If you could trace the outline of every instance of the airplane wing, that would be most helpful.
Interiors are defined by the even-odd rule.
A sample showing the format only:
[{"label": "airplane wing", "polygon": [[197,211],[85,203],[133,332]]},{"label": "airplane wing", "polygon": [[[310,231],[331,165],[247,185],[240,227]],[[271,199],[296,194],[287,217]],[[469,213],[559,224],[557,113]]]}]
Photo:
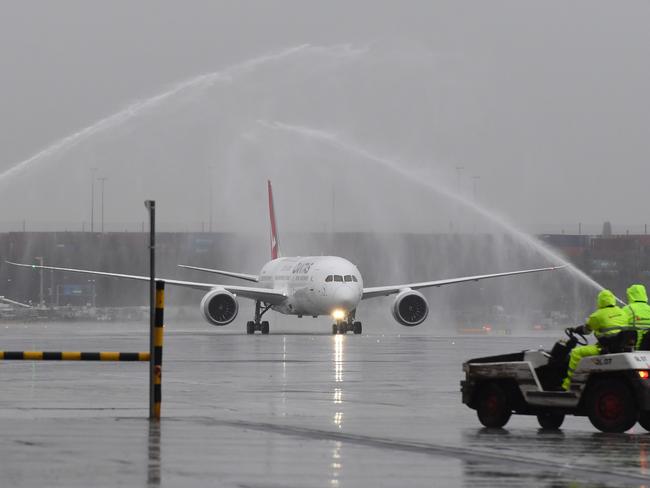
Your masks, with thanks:
[{"label": "airplane wing", "polygon": [[33,308],[31,305],[9,299],[3,296],[0,296],[0,301],[10,304],[25,308]]},{"label": "airplane wing", "polygon": [[364,288],[361,300],[381,296],[386,296],[397,293],[404,289],[418,289],[430,287],[436,287],[463,282],[474,281],[499,277],[555,270],[564,268],[565,266],[559,266],[543,268],[523,270],[500,273],[471,276],[416,283]]},{"label": "airplane wing", "polygon": [[206,272],[217,274],[225,276],[232,277],[254,282],[258,282],[259,280],[257,275],[246,274],[207,268],[191,266],[179,264],[178,267]]},{"label": "airplane wing", "polygon": [[[155,278],[158,280],[163,281],[167,284],[207,291],[214,289],[224,289],[238,296],[255,300],[259,300],[273,305],[282,303],[286,298],[285,293],[270,289],[254,287],[236,286],[197,282],[184,281],[164,278]],[[6,261],[8,264],[21,267],[36,269],[44,269],[100,276],[104,276],[150,282],[150,277],[88,270],[69,268],[23,264]]]}]

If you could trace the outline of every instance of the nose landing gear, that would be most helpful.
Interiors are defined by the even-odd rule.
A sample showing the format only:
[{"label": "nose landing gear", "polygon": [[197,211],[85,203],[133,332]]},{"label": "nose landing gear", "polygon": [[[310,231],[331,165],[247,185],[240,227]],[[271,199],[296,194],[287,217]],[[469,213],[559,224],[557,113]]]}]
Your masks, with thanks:
[{"label": "nose landing gear", "polygon": [[255,308],[255,314],[254,321],[248,321],[246,327],[246,333],[250,335],[255,333],[256,331],[260,331],[264,335],[269,334],[270,326],[268,321],[261,321],[262,316],[271,308],[271,305],[262,305],[261,301],[256,301]]},{"label": "nose landing gear", "polygon": [[347,334],[347,332],[352,332],[357,335],[362,333],[362,326],[361,322],[354,320],[354,314],[350,314],[346,320],[337,320],[337,322],[332,325],[332,335],[343,334]]}]

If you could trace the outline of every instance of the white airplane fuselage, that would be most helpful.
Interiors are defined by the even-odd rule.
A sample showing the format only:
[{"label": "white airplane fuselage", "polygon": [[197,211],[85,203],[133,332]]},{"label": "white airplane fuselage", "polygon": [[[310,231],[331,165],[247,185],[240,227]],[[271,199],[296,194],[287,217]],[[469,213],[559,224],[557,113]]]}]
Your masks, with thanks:
[{"label": "white airplane fuselage", "polygon": [[288,297],[284,303],[270,307],[275,311],[286,314],[304,316],[332,315],[335,310],[341,310],[347,313],[356,310],[363,293],[363,282],[361,274],[355,265],[344,258],[332,256],[313,256],[309,257],[282,257],[266,263],[259,274],[259,286],[283,292]]}]

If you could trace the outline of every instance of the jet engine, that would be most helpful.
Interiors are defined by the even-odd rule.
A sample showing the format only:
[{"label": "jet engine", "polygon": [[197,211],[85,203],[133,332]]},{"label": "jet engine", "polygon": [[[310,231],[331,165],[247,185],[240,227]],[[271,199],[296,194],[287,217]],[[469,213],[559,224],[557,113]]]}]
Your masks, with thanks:
[{"label": "jet engine", "polygon": [[408,289],[400,292],[395,299],[391,309],[392,314],[396,321],[405,326],[409,327],[419,325],[426,319],[429,310],[427,301],[422,294],[417,291]]},{"label": "jet engine", "polygon": [[206,321],[215,326],[223,326],[228,324],[234,320],[238,313],[238,303],[236,297],[231,293],[224,289],[215,289],[207,293],[200,302],[200,309]]}]

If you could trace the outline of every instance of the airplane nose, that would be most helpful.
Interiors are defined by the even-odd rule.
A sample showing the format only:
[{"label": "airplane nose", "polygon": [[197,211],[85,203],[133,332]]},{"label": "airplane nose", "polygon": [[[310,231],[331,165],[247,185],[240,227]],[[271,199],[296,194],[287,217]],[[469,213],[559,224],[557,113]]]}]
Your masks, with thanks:
[{"label": "airplane nose", "polygon": [[353,287],[349,286],[341,286],[336,292],[334,297],[336,302],[336,306],[344,309],[348,311],[354,310],[358,304],[359,299],[358,295],[356,291]]}]

